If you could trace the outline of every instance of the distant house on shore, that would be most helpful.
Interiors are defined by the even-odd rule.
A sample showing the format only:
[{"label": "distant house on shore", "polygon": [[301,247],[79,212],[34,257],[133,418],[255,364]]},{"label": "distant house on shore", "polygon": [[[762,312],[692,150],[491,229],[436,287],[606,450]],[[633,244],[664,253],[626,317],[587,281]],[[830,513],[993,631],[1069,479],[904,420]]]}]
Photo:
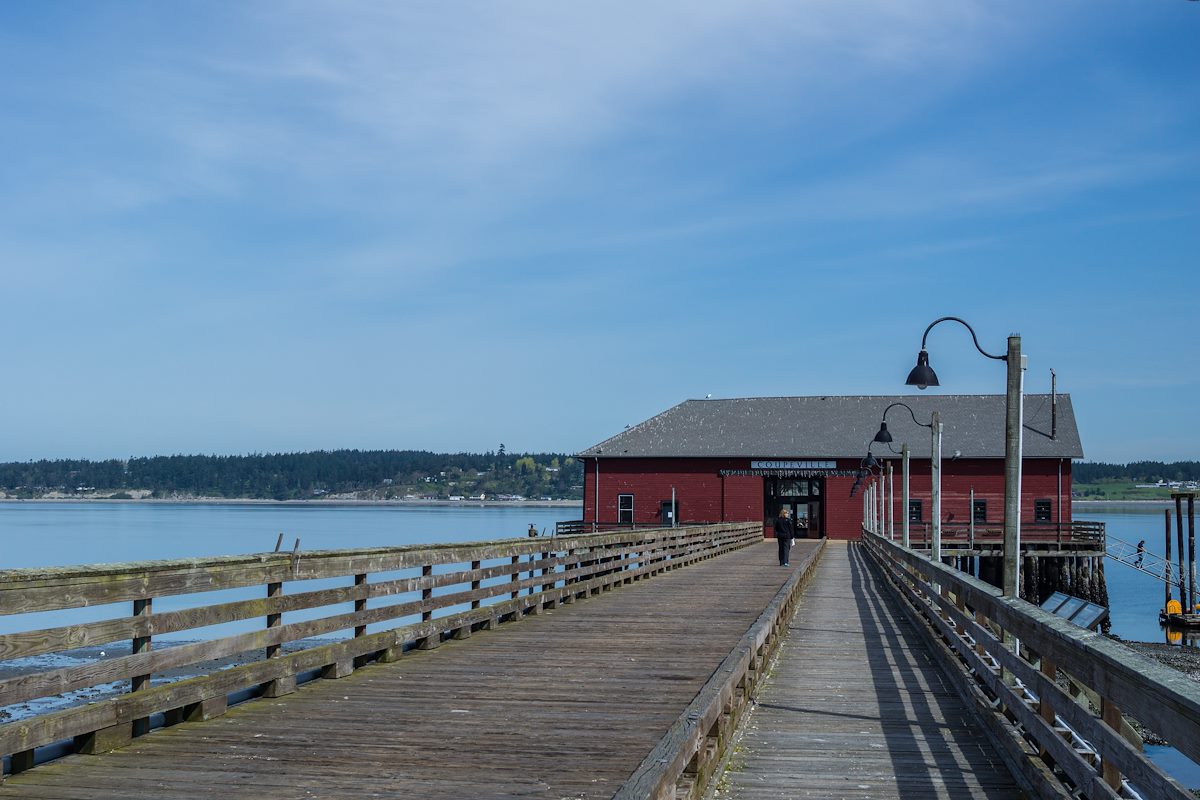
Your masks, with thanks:
[{"label": "distant house on shore", "polygon": [[[886,408],[893,402],[906,402],[919,421],[927,423],[936,409],[943,423],[942,522],[998,526],[1003,523],[1005,397],[1001,395],[913,395],[909,396],[818,396],[688,400],[576,454],[584,463],[584,522],[604,527],[683,524],[728,521],[759,521],[766,531],[782,508],[788,508],[810,538],[857,539],[860,533],[863,499],[850,491]],[[1071,522],[1071,464],[1084,456],[1069,395],[1058,394],[1053,424],[1051,395],[1026,395],[1021,513],[1023,523]],[[916,425],[906,409],[897,407],[886,416],[896,452],[905,441],[910,451],[910,507],[900,509],[900,457],[885,444],[872,444],[874,457],[894,462],[896,492],[895,519],[906,513],[915,525],[928,524],[931,505],[931,439],[929,429]]]}]

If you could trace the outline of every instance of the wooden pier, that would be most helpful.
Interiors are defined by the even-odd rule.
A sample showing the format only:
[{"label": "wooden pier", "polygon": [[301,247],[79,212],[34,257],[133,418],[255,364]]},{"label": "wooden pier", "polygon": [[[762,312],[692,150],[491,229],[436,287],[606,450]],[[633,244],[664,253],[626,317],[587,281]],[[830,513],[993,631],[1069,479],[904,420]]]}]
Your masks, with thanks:
[{"label": "wooden pier", "polygon": [[[0,572],[0,610],[29,613],[106,602],[131,603],[131,616],[0,636],[0,656],[14,660],[125,637],[133,652],[95,664],[52,666],[0,681],[0,706],[114,681],[128,682],[117,695],[0,725],[0,748],[8,757],[1,798],[389,797],[456,798],[700,798],[719,785],[726,796],[911,796],[1189,797],[1120,736],[1120,711],[1136,714],[1194,758],[1200,755],[1200,688],[1089,632],[1078,633],[1021,601],[1000,599],[993,588],[869,533],[861,545],[798,540],[790,568],[779,567],[759,525],[734,524],[452,545]],[[263,597],[152,613],[155,599],[233,586],[262,588]],[[154,636],[234,620],[259,620],[262,629],[154,650]],[[161,679],[164,667],[253,650],[264,658],[170,682]],[[1045,679],[1051,661],[1097,697],[1098,713],[1090,712]],[[1039,652],[1006,650],[1006,630]],[[294,582],[340,577],[346,585],[332,588]],[[326,615],[299,619],[285,616],[297,608]]]}]

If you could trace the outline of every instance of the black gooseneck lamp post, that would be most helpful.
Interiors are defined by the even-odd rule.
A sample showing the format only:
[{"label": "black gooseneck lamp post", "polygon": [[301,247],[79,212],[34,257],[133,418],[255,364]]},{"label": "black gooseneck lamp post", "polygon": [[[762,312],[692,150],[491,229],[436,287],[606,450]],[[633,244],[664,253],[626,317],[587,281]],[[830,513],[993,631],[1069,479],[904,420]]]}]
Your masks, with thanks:
[{"label": "black gooseneck lamp post", "polygon": [[[850,490],[850,497],[854,497],[867,475],[874,475],[877,469],[882,478],[883,467],[872,453],[870,444],[865,457],[860,462],[855,481]],[[875,484],[870,484],[864,492],[864,522],[870,521],[870,528],[873,532],[877,528],[875,512],[878,499],[875,494]]]},{"label": "black gooseneck lamp post", "polygon": [[946,316],[936,320],[927,327],[923,335],[916,366],[909,373],[906,384],[922,389],[941,385],[929,362],[929,356],[926,345],[929,332],[941,322],[952,321],[962,324],[970,333],[976,349],[987,358],[1007,362],[1007,375],[1005,441],[1005,498],[1003,595],[1009,597],[1019,597],[1021,465],[1023,442],[1023,376],[1026,360],[1021,350],[1021,338],[1018,333],[1008,336],[1008,349],[1006,355],[996,355],[983,350],[972,327],[959,317]]},{"label": "black gooseneck lamp post", "polygon": [[[931,430],[931,513],[933,522],[931,546],[932,550],[931,557],[936,560],[941,559],[941,424],[938,412],[933,412],[930,424],[918,421],[912,408],[903,402],[897,401],[886,407],[883,413],[880,428],[873,438],[873,442],[888,444],[889,448],[896,452],[891,446],[893,439],[887,427],[886,418],[891,409],[898,406],[908,410],[913,421],[917,425]],[[909,513],[910,487],[910,462],[908,446],[906,441],[899,452],[902,458],[902,530],[901,543],[906,548],[910,546],[910,522]]]}]

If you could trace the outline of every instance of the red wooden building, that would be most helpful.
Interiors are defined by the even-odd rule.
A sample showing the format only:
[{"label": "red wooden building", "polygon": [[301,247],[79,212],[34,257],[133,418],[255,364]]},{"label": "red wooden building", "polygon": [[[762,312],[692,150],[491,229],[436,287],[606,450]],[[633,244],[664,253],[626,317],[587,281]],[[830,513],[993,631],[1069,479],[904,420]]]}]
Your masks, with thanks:
[{"label": "red wooden building", "polygon": [[[942,514],[945,525],[966,525],[972,514],[977,525],[999,525],[1003,522],[1005,397],[1001,395],[918,395],[910,396],[821,396],[688,400],[579,453],[585,467],[584,522],[601,526],[670,524],[672,513],[680,524],[726,521],[771,521],[785,505],[807,524],[808,537],[858,538],[862,516],[862,496],[851,496],[851,487],[887,406],[900,400],[912,408],[916,419],[928,424],[935,409],[943,422]],[[1071,463],[1083,453],[1069,394],[1025,396],[1024,449],[1021,507],[1023,523],[1067,523],[1071,521]],[[906,441],[910,451],[910,521],[927,524],[931,501],[931,430],[918,426],[905,408],[895,407],[886,416],[896,451]],[[900,458],[885,445],[874,444],[871,450],[878,459],[895,459],[896,520],[900,520]]]}]

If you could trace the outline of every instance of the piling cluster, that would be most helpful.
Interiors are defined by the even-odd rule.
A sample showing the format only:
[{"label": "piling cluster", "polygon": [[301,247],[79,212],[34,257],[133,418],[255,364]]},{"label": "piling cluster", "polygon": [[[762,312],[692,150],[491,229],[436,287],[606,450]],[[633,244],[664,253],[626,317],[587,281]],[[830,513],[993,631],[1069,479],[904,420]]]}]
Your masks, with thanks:
[{"label": "piling cluster", "polygon": [[[1099,555],[1057,556],[1039,555],[1028,552],[1024,555],[1021,571],[1020,597],[1038,606],[1057,591],[1107,607],[1109,602],[1104,565],[1104,557]],[[998,587],[1002,585],[1003,557],[978,557],[978,574],[981,580]],[[976,557],[964,556],[948,559],[956,568],[969,574],[976,574]],[[1111,624],[1106,617],[1100,628],[1107,634]]]},{"label": "piling cluster", "polygon": [[[1175,528],[1178,558],[1177,565],[1172,563],[1172,514],[1169,508],[1164,511],[1165,527],[1165,552],[1166,571],[1164,583],[1165,591],[1163,613],[1164,621],[1191,624],[1200,623],[1196,583],[1195,532],[1195,492],[1174,492],[1171,496],[1175,503]],[[1185,499],[1187,507],[1187,546],[1185,550],[1183,506]],[[1177,592],[1181,613],[1171,613],[1171,601]]]}]

